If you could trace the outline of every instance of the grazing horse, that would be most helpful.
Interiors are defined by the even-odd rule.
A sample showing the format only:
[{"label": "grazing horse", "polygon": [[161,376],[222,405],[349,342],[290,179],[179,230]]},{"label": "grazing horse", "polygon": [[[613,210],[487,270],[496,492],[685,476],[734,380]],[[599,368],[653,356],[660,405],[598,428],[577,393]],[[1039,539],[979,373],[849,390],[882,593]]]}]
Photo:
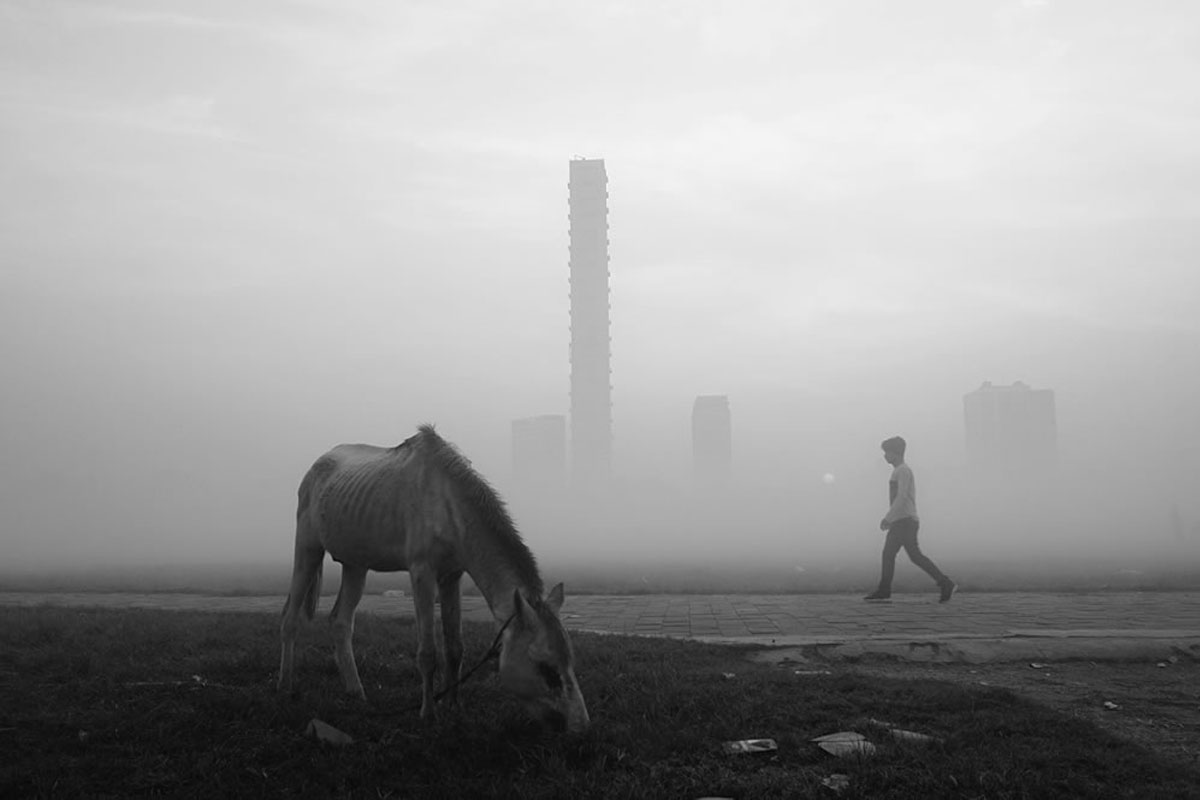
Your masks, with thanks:
[{"label": "grazing horse", "polygon": [[282,652],[278,689],[290,692],[293,686],[294,644],[301,610],[312,620],[319,594],[325,552],[342,565],[342,582],[331,616],[336,662],[348,693],[366,699],[352,652],[353,619],[369,571],[409,571],[419,639],[417,661],[422,683],[421,718],[435,716],[434,679],[438,664],[434,627],[435,592],[440,599],[447,698],[455,704],[462,660],[460,582],[464,570],[479,588],[500,628],[499,677],[502,685],[517,694],[532,714],[559,730],[580,731],[588,727],[588,714],[575,676],[572,646],[557,614],[564,600],[561,582],[543,597],[543,583],[533,556],[518,534],[501,498],[457,449],[427,425],[395,448],[341,444],[317,460],[304,477],[299,488],[293,576],[281,623]]}]

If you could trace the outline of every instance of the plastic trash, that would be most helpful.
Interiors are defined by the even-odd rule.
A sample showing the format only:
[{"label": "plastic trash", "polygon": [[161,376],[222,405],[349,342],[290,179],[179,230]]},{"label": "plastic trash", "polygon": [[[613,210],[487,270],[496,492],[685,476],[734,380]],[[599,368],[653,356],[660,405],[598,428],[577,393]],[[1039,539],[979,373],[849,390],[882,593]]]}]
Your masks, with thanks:
[{"label": "plastic trash", "polygon": [[1029,664],[1030,667],[1034,669],[1044,669],[1048,667],[1048,665],[1043,663],[1034,662]]},{"label": "plastic trash", "polygon": [[315,738],[319,741],[323,741],[337,746],[352,745],[354,741],[351,736],[314,717],[309,723],[306,729],[306,734]]},{"label": "plastic trash", "polygon": [[872,725],[879,727],[887,731],[892,738],[898,741],[921,744],[930,744],[942,741],[936,737],[900,728],[891,723],[873,719],[867,721]]},{"label": "plastic trash", "polygon": [[736,678],[736,674],[732,672],[723,672],[721,677],[725,680],[731,680]]},{"label": "plastic trash", "polygon": [[861,734],[856,732],[845,731],[825,735],[811,740],[822,749],[835,756],[842,757],[852,755],[871,755],[875,753],[876,747]]},{"label": "plastic trash", "polygon": [[836,793],[839,793],[850,787],[850,781],[849,776],[841,773],[834,773],[822,779],[822,784]]},{"label": "plastic trash", "polygon": [[765,738],[767,739],[752,739],[729,741],[723,743],[722,748],[726,753],[735,754],[762,753],[777,751],[778,747],[777,742],[773,739]]},{"label": "plastic trash", "polygon": [[1104,708],[1110,710],[1115,710],[1120,708],[1119,705],[1111,701],[1105,701],[1103,705]]},{"label": "plastic trash", "polygon": [[898,741],[920,744],[932,744],[941,741],[935,737],[929,735],[902,729],[893,728],[888,730],[892,737]]}]

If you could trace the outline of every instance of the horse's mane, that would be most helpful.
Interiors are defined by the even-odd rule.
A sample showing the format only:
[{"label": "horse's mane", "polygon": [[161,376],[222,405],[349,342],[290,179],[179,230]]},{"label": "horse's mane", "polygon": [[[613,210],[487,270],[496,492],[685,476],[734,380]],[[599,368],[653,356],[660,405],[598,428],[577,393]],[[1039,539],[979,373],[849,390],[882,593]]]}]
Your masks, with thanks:
[{"label": "horse's mane", "polygon": [[494,541],[511,566],[516,570],[518,579],[537,595],[535,599],[540,599],[544,588],[535,558],[519,534],[503,500],[485,478],[474,469],[468,459],[452,444],[443,439],[429,423],[418,427],[418,434],[405,441],[404,445],[413,444],[422,453],[428,455],[459,490],[460,496],[469,506],[479,521],[492,533]]}]

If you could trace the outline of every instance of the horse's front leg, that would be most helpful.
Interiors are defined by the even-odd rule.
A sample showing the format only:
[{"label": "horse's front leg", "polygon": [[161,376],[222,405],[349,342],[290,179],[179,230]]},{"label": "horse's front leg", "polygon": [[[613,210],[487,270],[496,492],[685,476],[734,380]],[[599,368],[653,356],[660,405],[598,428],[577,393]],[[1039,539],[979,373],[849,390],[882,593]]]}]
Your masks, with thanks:
[{"label": "horse's front leg", "polygon": [[461,595],[460,590],[461,572],[442,577],[438,584],[441,612],[445,665],[446,697],[449,705],[458,706],[458,682],[460,678],[463,651],[461,625]]},{"label": "horse's front leg", "polygon": [[432,568],[426,565],[411,565],[410,576],[418,637],[417,663],[422,683],[422,701],[420,715],[423,720],[437,716],[434,700],[434,683],[438,662],[434,632],[435,616],[434,605],[436,588],[436,576]]},{"label": "horse's front leg", "polygon": [[352,642],[355,612],[363,593],[367,572],[366,568],[343,565],[342,580],[338,596],[331,614],[331,625],[334,641],[335,659],[347,693],[365,700],[365,693],[357,669],[353,653]]}]

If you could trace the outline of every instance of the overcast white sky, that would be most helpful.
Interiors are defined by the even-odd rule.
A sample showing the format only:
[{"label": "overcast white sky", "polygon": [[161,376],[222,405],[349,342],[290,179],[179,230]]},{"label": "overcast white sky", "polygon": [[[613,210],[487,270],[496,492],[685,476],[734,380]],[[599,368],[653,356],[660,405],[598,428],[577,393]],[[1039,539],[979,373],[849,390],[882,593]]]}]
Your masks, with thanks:
[{"label": "overcast white sky", "polygon": [[[567,410],[567,162],[575,154],[606,159],[609,174],[617,469],[633,479],[664,480],[687,465],[690,401],[700,392],[731,395],[740,467],[804,484],[827,472],[882,470],[877,441],[903,432],[927,474],[962,465],[961,396],[984,380],[1056,389],[1065,455],[1112,459],[1103,442],[1144,459],[1200,444],[1200,7],[1184,2],[890,2],[227,2],[0,0],[0,547],[11,562],[42,562],[57,552],[80,558],[289,556],[295,486],[312,459],[340,440],[393,444],[431,420],[502,487],[507,479],[510,419]],[[874,493],[861,499],[868,525],[879,516]]]}]

